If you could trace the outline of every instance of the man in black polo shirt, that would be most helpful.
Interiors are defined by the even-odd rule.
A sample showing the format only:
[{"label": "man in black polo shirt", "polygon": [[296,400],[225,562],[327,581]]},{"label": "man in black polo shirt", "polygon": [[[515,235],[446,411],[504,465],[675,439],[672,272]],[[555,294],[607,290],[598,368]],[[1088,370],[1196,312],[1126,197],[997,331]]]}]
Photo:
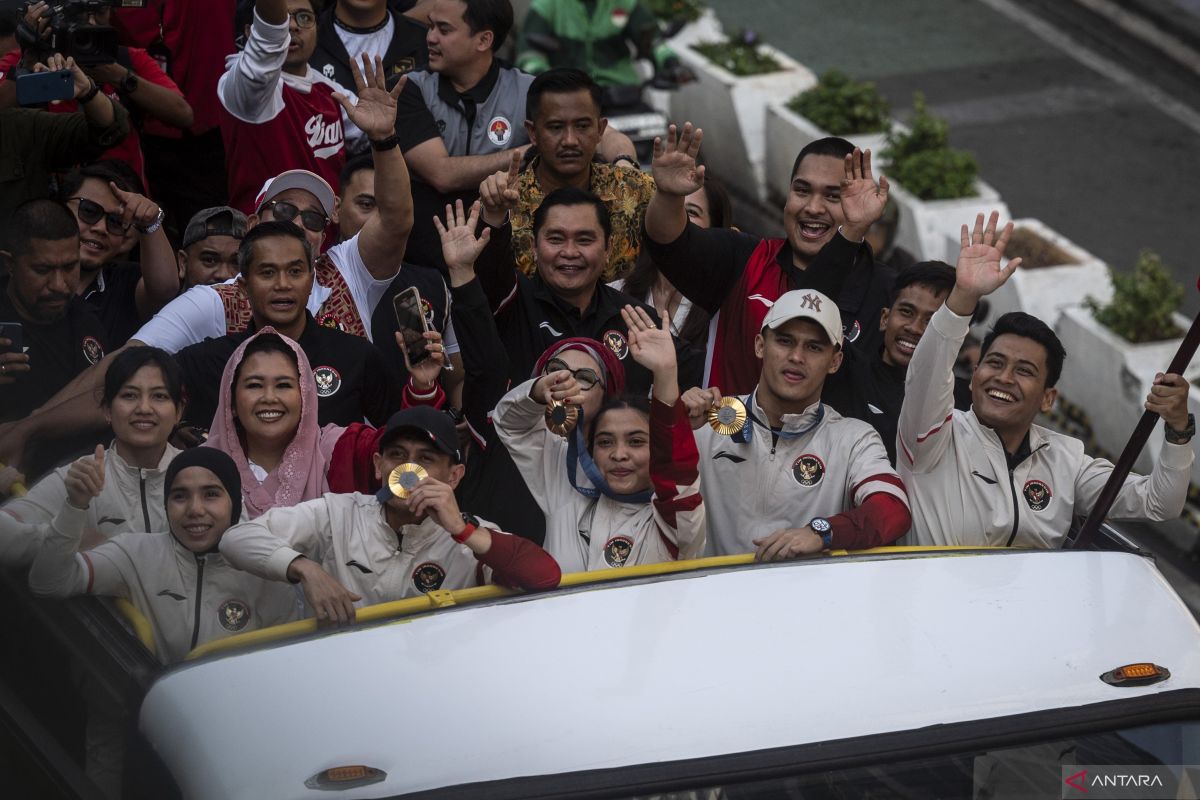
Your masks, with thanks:
[{"label": "man in black polo shirt", "polygon": [[195,426],[208,429],[216,410],[222,371],[239,344],[260,328],[268,325],[297,342],[310,361],[317,385],[319,424],[345,425],[366,420],[381,426],[401,404],[394,377],[376,348],[366,339],[318,325],[304,305],[314,279],[311,253],[302,231],[290,223],[264,222],[247,232],[239,250],[240,279],[244,282],[251,307],[252,323],[247,332],[209,339],[187,347],[175,354],[183,370],[189,400],[185,416]]},{"label": "man in black polo shirt", "polygon": [[[648,393],[652,374],[629,356],[628,332],[620,311],[626,304],[642,307],[658,322],[655,309],[601,282],[601,275],[608,263],[612,228],[606,203],[591,193],[569,185],[551,192],[535,211],[533,224],[535,275],[529,278],[518,271],[512,259],[510,243],[511,227],[485,228],[489,239],[475,263],[475,271],[487,296],[508,355],[509,377],[514,384],[528,379],[539,355],[557,340],[570,337],[588,337],[604,343],[623,362],[630,392]],[[702,366],[696,353],[676,339],[680,385],[685,389],[698,384]],[[478,206],[472,216],[472,225],[479,215]],[[463,350],[471,345],[462,339]]]},{"label": "man in black polo shirt", "polygon": [[896,436],[899,416],[905,393],[905,383],[909,361],[934,313],[943,305],[955,282],[954,268],[942,262],[921,262],[899,272],[889,293],[887,306],[881,312],[878,329],[882,335],[882,345],[871,353],[847,347],[842,367],[825,379],[822,399],[844,416],[862,420],[872,425],[881,436],[893,466],[896,459]]},{"label": "man in black polo shirt", "polygon": [[[48,400],[79,373],[104,357],[106,343],[103,325],[87,303],[76,295],[79,279],[79,235],[76,220],[67,208],[52,200],[36,199],[20,205],[9,218],[0,256],[9,274],[0,293],[0,321],[12,334],[0,343],[0,422],[21,419]],[[55,463],[55,457],[69,455],[71,442],[48,453],[41,447],[21,464],[24,471],[31,479]],[[15,327],[7,328],[10,323],[20,325],[20,345],[13,341],[17,336]]]},{"label": "man in black polo shirt", "polygon": [[387,76],[407,73],[425,62],[427,58],[425,26],[389,7],[387,0],[337,0],[318,17],[317,43],[308,63],[324,76],[344,86],[354,86],[351,61],[366,52],[371,58],[380,57]]}]

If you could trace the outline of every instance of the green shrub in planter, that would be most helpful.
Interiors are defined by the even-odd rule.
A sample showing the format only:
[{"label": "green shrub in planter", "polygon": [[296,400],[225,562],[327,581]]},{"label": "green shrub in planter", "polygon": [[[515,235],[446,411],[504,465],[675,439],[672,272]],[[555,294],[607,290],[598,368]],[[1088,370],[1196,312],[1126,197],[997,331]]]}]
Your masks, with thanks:
[{"label": "green shrub in planter", "polygon": [[948,123],[929,112],[923,93],[914,93],[914,115],[907,133],[892,130],[888,137],[888,147],[882,156],[890,162],[888,176],[918,198],[925,201],[975,196],[975,183],[978,173],[978,164],[972,153],[948,147]]},{"label": "green shrub in planter", "polygon": [[703,12],[704,7],[699,0],[648,0],[648,6],[655,17],[668,24],[693,22],[699,19]]},{"label": "green shrub in planter", "polygon": [[793,97],[787,104],[788,108],[805,117],[832,135],[843,135],[880,132],[890,129],[891,117],[890,106],[873,83],[855,81],[845,74],[836,70],[829,70],[823,74],[815,87]]},{"label": "green shrub in planter", "polygon": [[1110,268],[1113,291],[1112,301],[1104,306],[1090,296],[1083,301],[1096,320],[1129,342],[1138,343],[1159,341],[1180,336],[1182,332],[1175,322],[1173,315],[1184,296],[1184,287],[1173,280],[1170,272],[1157,254],[1149,250],[1143,250],[1131,274],[1122,274]]},{"label": "green shrub in planter", "polygon": [[745,28],[737,36],[733,36],[721,42],[708,42],[696,44],[693,48],[715,64],[735,75],[742,77],[781,71],[783,67],[778,60],[768,53],[760,49],[757,33]]}]

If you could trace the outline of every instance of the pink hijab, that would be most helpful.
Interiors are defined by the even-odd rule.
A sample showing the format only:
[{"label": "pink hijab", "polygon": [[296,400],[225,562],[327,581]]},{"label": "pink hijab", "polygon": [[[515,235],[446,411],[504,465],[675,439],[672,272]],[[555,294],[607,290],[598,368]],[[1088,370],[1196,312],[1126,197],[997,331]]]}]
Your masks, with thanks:
[{"label": "pink hijab", "polygon": [[[328,490],[326,475],[327,459],[322,447],[322,433],[318,423],[318,406],[315,380],[308,359],[297,343],[268,326],[263,328],[239,346],[226,364],[221,380],[219,399],[213,426],[205,446],[218,448],[229,454],[237,465],[242,482],[243,499],[250,518],[254,518],[276,506],[291,506],[320,496]],[[250,343],[266,334],[277,334],[292,350],[297,358],[302,405],[299,425],[280,462],[264,481],[259,482],[249,468],[249,460],[243,449],[234,416],[233,377]]]}]

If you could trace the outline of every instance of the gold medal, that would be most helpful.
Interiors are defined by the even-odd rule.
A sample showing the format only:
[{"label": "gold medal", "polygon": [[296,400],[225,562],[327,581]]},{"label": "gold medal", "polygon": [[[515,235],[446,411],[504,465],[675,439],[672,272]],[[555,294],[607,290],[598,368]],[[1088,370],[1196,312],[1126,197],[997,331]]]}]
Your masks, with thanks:
[{"label": "gold medal", "polygon": [[387,483],[390,490],[397,498],[406,499],[421,481],[428,477],[427,471],[419,465],[411,463],[399,464],[389,475]]},{"label": "gold medal", "polygon": [[579,416],[579,409],[575,406],[562,403],[552,399],[548,402],[545,414],[546,425],[549,430],[557,435],[565,437],[576,427]]},{"label": "gold medal", "polygon": [[726,396],[711,407],[707,413],[707,420],[711,427],[719,434],[729,436],[739,433],[745,426],[748,418],[746,407],[739,398],[732,396]]}]

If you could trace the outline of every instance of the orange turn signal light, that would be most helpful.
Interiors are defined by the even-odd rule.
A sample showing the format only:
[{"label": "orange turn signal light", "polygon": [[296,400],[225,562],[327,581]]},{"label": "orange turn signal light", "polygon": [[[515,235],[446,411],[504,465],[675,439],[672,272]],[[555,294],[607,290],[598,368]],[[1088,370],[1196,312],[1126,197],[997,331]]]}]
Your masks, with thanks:
[{"label": "orange turn signal light", "polygon": [[381,782],[386,779],[387,775],[383,770],[363,765],[347,765],[325,769],[305,781],[306,788],[322,790],[339,790],[353,788]]},{"label": "orange turn signal light", "polygon": [[1114,686],[1123,686],[1132,687],[1149,685],[1163,681],[1170,677],[1170,672],[1165,668],[1149,662],[1142,662],[1125,665],[1105,673],[1099,677],[1105,682]]}]

